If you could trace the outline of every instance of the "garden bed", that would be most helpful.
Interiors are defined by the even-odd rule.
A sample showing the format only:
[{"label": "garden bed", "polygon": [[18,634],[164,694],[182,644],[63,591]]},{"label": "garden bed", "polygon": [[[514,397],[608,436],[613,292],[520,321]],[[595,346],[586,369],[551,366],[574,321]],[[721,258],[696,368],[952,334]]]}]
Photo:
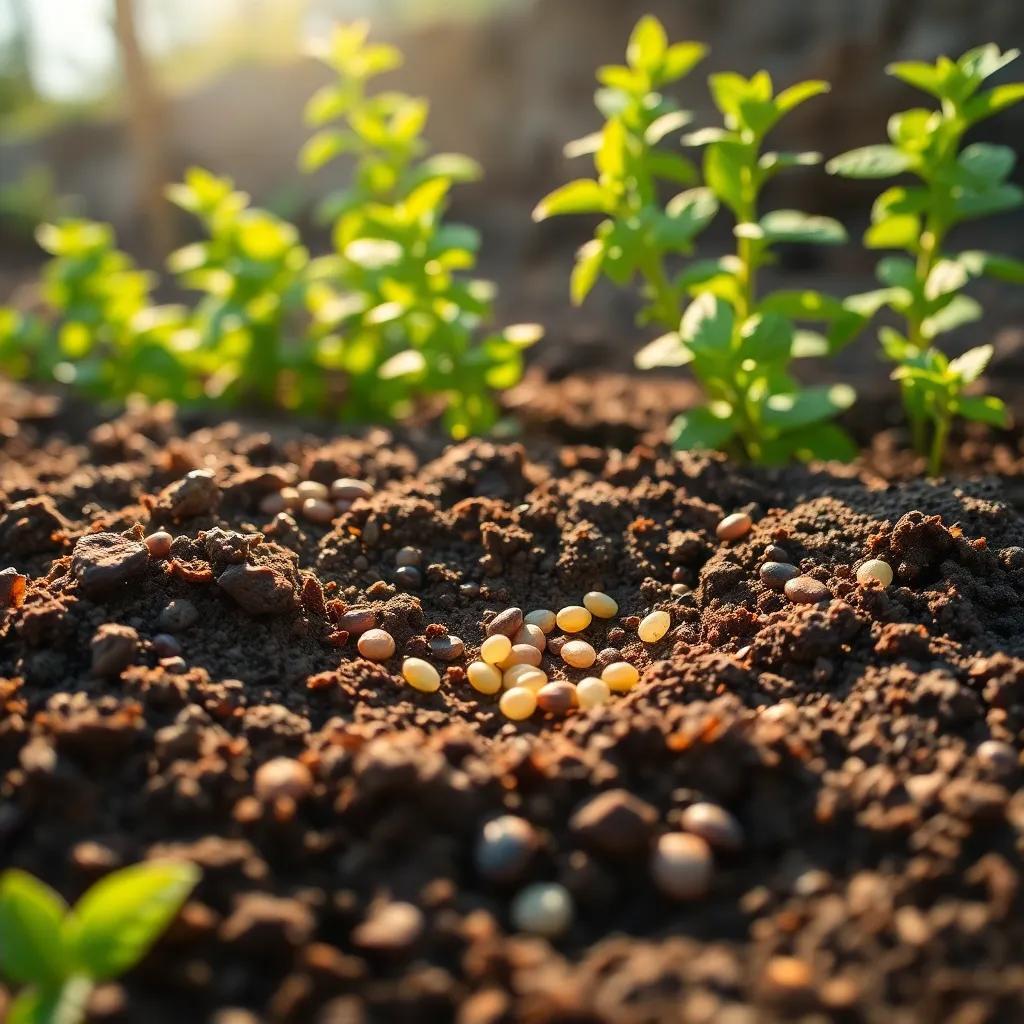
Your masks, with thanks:
[{"label": "garden bed", "polygon": [[[901,468],[883,434],[863,468],[825,467],[754,470],[649,443],[666,413],[662,385],[606,376],[596,386],[616,410],[597,424],[578,385],[530,381],[510,396],[523,438],[452,445],[432,427],[345,435],[277,422],[182,419],[163,406],[113,417],[25,392],[4,391],[0,426],[0,564],[29,578],[0,620],[0,867],[23,866],[71,898],[112,867],[167,853],[196,861],[205,876],[177,922],[138,970],[93,995],[94,1022],[498,1022],[1009,1021],[1024,1012],[1024,934],[1019,865],[1024,803],[1018,790],[1024,693],[1024,532],[1014,447],[966,440],[955,457],[956,481],[886,480]],[[512,723],[464,678],[493,614],[509,607],[562,609],[596,589],[614,596],[620,610],[583,633],[598,651],[612,646],[642,671],[639,685],[600,708]],[[703,800],[728,810],[743,831],[737,850],[719,843],[707,893],[672,901],[651,880],[651,846]],[[330,524],[260,512],[262,501],[287,483],[361,478],[375,489]],[[536,880],[564,884],[575,906],[568,930],[553,941],[516,932],[509,913],[516,894]],[[771,544],[830,590],[827,603],[795,606],[758,579]],[[382,665],[359,658],[338,617],[365,608],[396,638],[397,654]],[[531,825],[497,868],[477,849],[484,824],[507,813]],[[93,661],[96,630],[112,622],[139,636],[123,672]],[[424,656],[443,671],[436,694],[417,693],[400,678],[402,655]],[[897,573],[890,589],[858,586],[853,570],[869,556],[887,560]],[[242,592],[221,582],[239,554],[274,583]],[[637,619],[656,608],[670,612],[673,629],[655,645],[637,639]],[[422,586],[394,583],[398,548],[422,551]],[[137,558],[138,537],[162,528],[175,536],[169,559]],[[716,539],[719,520],[737,510],[753,516],[753,530],[732,543]],[[444,663],[429,648],[446,630],[464,640],[466,656]],[[81,537],[124,533],[106,564]],[[281,780],[256,770],[282,756],[306,766]],[[210,469],[213,483],[183,491],[179,482],[193,469]],[[575,681],[593,672],[571,669],[546,653],[550,674]],[[250,546],[215,529],[265,538]]]}]

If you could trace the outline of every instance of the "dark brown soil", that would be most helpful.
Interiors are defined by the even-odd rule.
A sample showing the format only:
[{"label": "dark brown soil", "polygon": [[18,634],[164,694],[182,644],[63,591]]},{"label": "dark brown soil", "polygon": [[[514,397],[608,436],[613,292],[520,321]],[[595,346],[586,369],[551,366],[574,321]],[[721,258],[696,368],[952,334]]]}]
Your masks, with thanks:
[{"label": "dark brown soil", "polygon": [[[26,593],[0,614],[0,865],[31,869],[71,899],[114,866],[169,853],[196,860],[205,876],[179,921],[137,970],[94,996],[91,1020],[108,1024],[360,1024],[364,1022],[746,1024],[763,1021],[980,1024],[1024,1019],[1024,795],[1019,791],[1024,710],[1024,541],[1017,438],[960,443],[955,483],[916,480],[894,437],[882,435],[861,467],[745,471],[716,458],[677,455],[650,443],[672,400],[660,386],[612,377],[552,387],[535,380],[511,397],[522,439],[448,446],[436,431],[321,433],[283,424],[180,420],[163,408],[109,416],[9,389],[0,393],[0,566],[28,576]],[[620,618],[587,631],[596,649],[615,645],[643,672],[639,686],[600,710],[511,724],[463,679],[490,615],[508,606],[559,608],[596,588],[619,600]],[[743,826],[742,848],[717,854],[710,894],[672,903],[651,882],[649,845],[699,799],[720,804]],[[259,514],[259,500],[284,481],[366,478],[377,490],[330,527]],[[509,883],[488,882],[473,854],[484,823],[502,812],[525,817],[537,832],[537,849]],[[555,942],[514,933],[508,910],[516,891],[538,879],[564,883],[576,903],[572,928]],[[450,663],[438,694],[417,694],[396,674],[403,654],[424,655],[439,626],[464,639],[468,657]],[[793,606],[757,578],[767,545],[776,544],[833,595],[821,606]],[[344,610],[370,608],[399,646],[385,666],[360,659],[337,625]],[[629,837],[570,827],[576,810],[609,789],[632,793]],[[281,755],[302,761],[313,783],[289,796],[256,794],[255,770]],[[423,588],[409,592],[394,583],[395,551],[406,544],[424,551]],[[897,579],[888,591],[857,587],[852,570],[870,555],[890,561]],[[657,608],[671,612],[673,630],[653,648],[638,642],[635,617]],[[137,538],[160,527],[175,535],[170,560],[139,559]],[[756,526],[739,542],[718,542],[715,524],[731,511],[750,511]],[[132,661],[119,675],[93,673],[91,640],[104,630],[101,666]],[[211,471],[213,484],[174,486],[197,467]]]}]

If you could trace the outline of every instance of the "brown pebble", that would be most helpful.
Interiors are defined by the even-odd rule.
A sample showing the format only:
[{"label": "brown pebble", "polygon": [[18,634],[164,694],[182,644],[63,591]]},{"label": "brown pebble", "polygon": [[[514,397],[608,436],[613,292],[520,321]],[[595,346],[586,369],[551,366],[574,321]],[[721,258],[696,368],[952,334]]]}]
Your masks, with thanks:
[{"label": "brown pebble", "polygon": [[149,564],[149,550],[141,540],[114,533],[102,532],[83,536],[77,542],[73,551],[72,572],[84,594],[91,599],[101,598],[124,588],[129,583],[144,575]]},{"label": "brown pebble", "polygon": [[128,626],[114,623],[106,623],[98,628],[90,643],[91,655],[91,671],[95,676],[116,677],[134,661],[138,649],[139,637],[135,629]]},{"label": "brown pebble", "polygon": [[521,609],[517,607],[510,607],[499,613],[487,624],[485,632],[489,636],[499,634],[513,638],[522,626],[524,621],[524,615]]},{"label": "brown pebble", "polygon": [[1008,743],[992,739],[981,742],[976,751],[976,756],[980,764],[995,775],[1001,776],[1008,775],[1015,771],[1019,765],[1019,759],[1015,748]]},{"label": "brown pebble", "polygon": [[463,656],[465,652],[464,642],[457,636],[449,634],[436,637],[430,640],[429,647],[432,655],[443,661],[452,661]]},{"label": "brown pebble", "polygon": [[336,500],[344,500],[353,501],[358,498],[370,498],[374,492],[374,487],[365,481],[349,478],[340,478],[332,483],[330,490],[331,497]]},{"label": "brown pebble", "polygon": [[746,513],[733,513],[723,518],[716,527],[716,535],[720,540],[729,541],[740,539],[748,533],[752,527],[752,517]]},{"label": "brown pebble", "polygon": [[415,905],[403,902],[391,902],[371,912],[370,916],[354,929],[351,936],[353,944],[359,948],[380,953],[399,953],[411,947],[419,938],[424,926],[423,914]]},{"label": "brown pebble", "polygon": [[349,609],[340,615],[337,622],[338,629],[344,629],[352,635],[361,635],[376,626],[376,615],[371,609]]},{"label": "brown pebble", "polygon": [[614,663],[622,659],[622,653],[619,649],[612,647],[608,647],[603,649],[597,654],[596,663],[600,668],[605,668]]},{"label": "brown pebble", "polygon": [[682,900],[699,898],[706,894],[710,887],[713,871],[713,861],[711,851],[706,841],[699,836],[686,833],[675,832],[663,835],[658,840],[651,862],[651,875],[657,887],[670,898]]},{"label": "brown pebble", "polygon": [[615,857],[628,857],[638,853],[646,848],[658,819],[658,813],[654,806],[624,789],[619,788],[603,792],[590,799],[573,814],[569,822],[570,830],[583,844],[596,852]]},{"label": "brown pebble", "polygon": [[547,638],[547,650],[553,657],[559,657],[561,653],[562,649],[569,638],[564,636],[551,636]]},{"label": "brown pebble", "polygon": [[396,648],[395,641],[391,634],[382,629],[373,628],[364,632],[360,637],[357,643],[357,649],[362,656],[375,661],[383,661],[393,656]]},{"label": "brown pebble", "polygon": [[254,773],[254,792],[261,800],[268,801],[281,797],[289,797],[294,800],[300,800],[309,794],[313,786],[313,778],[308,768],[299,761],[285,757],[278,757],[264,763]]},{"label": "brown pebble", "polygon": [[335,517],[336,511],[333,505],[325,500],[310,497],[304,500],[302,507],[302,515],[311,522],[323,525],[331,523]]},{"label": "brown pebble", "polygon": [[715,848],[727,851],[736,851],[742,846],[744,839],[742,827],[733,815],[718,805],[710,802],[699,802],[688,807],[681,816],[680,822],[681,828],[685,831],[699,836]]},{"label": "brown pebble", "polygon": [[400,567],[405,566],[420,566],[422,559],[422,552],[417,548],[409,546],[405,546],[398,550],[396,557],[396,565]]},{"label": "brown pebble", "polygon": [[776,544],[766,546],[764,553],[764,557],[766,561],[788,563],[791,561],[790,557],[786,549]]},{"label": "brown pebble", "polygon": [[806,962],[797,958],[788,956],[775,956],[770,959],[765,968],[763,978],[770,995],[778,997],[789,997],[807,992],[811,988],[812,972]]},{"label": "brown pebble", "polygon": [[218,577],[217,582],[244,610],[253,615],[279,615],[293,610],[297,603],[294,587],[286,577],[268,565],[252,565],[245,564],[231,566]]},{"label": "brown pebble", "polygon": [[572,708],[575,701],[575,688],[572,684],[565,681],[554,681],[546,684],[537,692],[537,704],[540,709],[548,713],[556,715],[564,715]]},{"label": "brown pebble", "polygon": [[792,564],[783,562],[769,561],[762,564],[759,570],[759,577],[762,583],[774,590],[781,592],[788,581],[801,575],[799,568]]},{"label": "brown pebble", "polygon": [[785,597],[795,604],[816,604],[830,599],[831,595],[827,587],[822,583],[810,576],[803,575],[790,579],[784,586]]},{"label": "brown pebble", "polygon": [[182,651],[182,647],[176,638],[169,634],[162,633],[154,636],[152,642],[153,651],[159,659],[181,656]]},{"label": "brown pebble", "polygon": [[422,585],[423,579],[421,570],[415,566],[409,565],[402,565],[397,568],[394,575],[395,581],[408,590],[414,590],[419,589]]},{"label": "brown pebble", "polygon": [[145,538],[145,543],[149,551],[151,557],[159,560],[166,559],[170,553],[173,538],[171,534],[165,531],[157,531]]}]

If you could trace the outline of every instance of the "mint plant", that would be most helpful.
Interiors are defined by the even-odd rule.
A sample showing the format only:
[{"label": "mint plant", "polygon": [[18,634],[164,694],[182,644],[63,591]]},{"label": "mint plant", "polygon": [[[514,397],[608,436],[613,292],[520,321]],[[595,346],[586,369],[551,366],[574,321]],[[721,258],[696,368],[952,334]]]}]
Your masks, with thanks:
[{"label": "mint plant", "polygon": [[543,334],[537,325],[516,325],[478,338],[478,331],[492,318],[493,285],[462,275],[474,269],[479,239],[474,229],[444,221],[449,193],[454,184],[478,179],[481,171],[473,159],[457,154],[428,154],[422,134],[429,110],[425,100],[394,91],[368,92],[371,80],[401,64],[401,53],[392,46],[368,43],[368,25],[362,22],[338,28],[322,56],[337,78],[314,95],[307,108],[307,120],[320,128],[303,149],[299,163],[310,173],[345,153],[355,162],[351,185],[331,197],[324,208],[333,223],[334,253],[311,264],[308,303],[315,322],[315,360],[325,370],[342,371],[349,381],[345,412],[360,419],[407,414],[420,396],[442,400],[446,424],[455,438],[489,429],[498,416],[491,392],[515,385],[523,370],[523,350]]},{"label": "mint plant", "polygon": [[1007,180],[1017,159],[1010,148],[981,142],[962,146],[966,131],[1024,98],[1024,82],[982,89],[986,80],[1018,57],[1018,50],[1001,52],[994,43],[967,52],[956,61],[941,56],[935,64],[907,62],[890,65],[889,73],[936,98],[939,109],[916,108],[893,115],[888,124],[889,143],[864,147],[839,156],[828,163],[829,172],[851,178],[889,178],[912,173],[919,183],[891,186],[876,199],[865,241],[867,248],[903,250],[907,256],[886,256],[876,266],[882,289],[849,299],[848,307],[866,319],[886,306],[902,318],[903,330],[883,326],[879,335],[884,355],[897,366],[892,376],[899,381],[914,448],[927,456],[929,473],[940,472],[952,421],[958,416],[998,427],[1008,425],[1008,413],[999,398],[967,394],[968,387],[981,375],[992,354],[991,346],[983,345],[950,362],[935,346],[937,337],[980,318],[981,306],[963,290],[972,279],[985,275],[1019,284],[1024,282],[1024,262],[985,252],[951,252],[946,246],[951,229],[966,221],[1011,210],[1024,204],[1024,192]]},{"label": "mint plant", "polygon": [[[756,272],[773,258],[772,247],[781,243],[839,244],[846,236],[838,222],[785,209],[759,215],[761,190],[781,169],[819,162],[818,154],[764,152],[763,139],[785,113],[828,88],[824,82],[804,82],[776,95],[766,71],[748,80],[734,74],[713,75],[710,81],[713,96],[725,119],[725,127],[702,130],[683,139],[692,146],[707,146],[704,161],[705,186],[687,189],[662,204],[660,192],[665,184],[693,185],[699,178],[695,165],[683,156],[657,146],[692,118],[659,91],[682,77],[704,56],[705,48],[697,43],[670,44],[660,21],[648,15],[637,24],[627,46],[627,65],[601,68],[596,103],[607,119],[603,131],[569,144],[567,155],[593,154],[597,177],[578,179],[549,194],[534,210],[536,220],[567,213],[600,213],[607,217],[579,253],[571,284],[573,302],[581,303],[602,273],[621,286],[640,276],[646,301],[640,321],[658,323],[668,332],[647,345],[636,357],[638,367],[691,365],[708,398],[708,404],[678,417],[672,428],[672,441],[679,448],[720,448],[755,461],[775,463],[794,457],[851,458],[854,448],[844,431],[828,420],[853,400],[849,387],[801,388],[787,371],[793,357],[829,352],[830,340],[795,328],[791,318],[832,321],[831,346],[849,339],[855,318],[836,300],[809,291],[757,297]],[[721,203],[736,218],[737,253],[733,256],[669,269],[670,259],[691,253],[695,239],[715,215]]]},{"label": "mint plant", "polygon": [[10,870],[0,876],[0,970],[10,983],[22,987],[6,1018],[9,1024],[78,1024],[83,1021],[86,1002],[95,983],[117,978],[136,964],[171,922],[199,879],[199,870],[189,863],[149,862],[114,872],[91,887],[71,910],[56,892],[24,871]]}]

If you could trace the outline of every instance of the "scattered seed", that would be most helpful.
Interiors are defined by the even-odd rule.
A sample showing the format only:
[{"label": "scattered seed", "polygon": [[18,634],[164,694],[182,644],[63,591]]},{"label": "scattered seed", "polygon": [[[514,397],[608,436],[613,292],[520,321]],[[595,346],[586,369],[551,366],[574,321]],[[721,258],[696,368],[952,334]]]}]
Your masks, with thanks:
[{"label": "scattered seed", "polygon": [[561,654],[562,660],[572,667],[585,669],[591,667],[596,659],[596,653],[592,645],[582,640],[571,640],[562,645]]},{"label": "scattered seed", "polygon": [[663,835],[658,839],[651,862],[651,874],[656,885],[663,893],[671,898],[681,900],[699,898],[707,892],[710,886],[713,868],[712,854],[707,842],[699,836],[686,833],[676,832]]},{"label": "scattered seed", "polygon": [[556,616],[556,624],[563,632],[572,633],[584,630],[591,624],[593,616],[587,608],[582,606],[566,606],[559,611]]},{"label": "scattered seed", "polygon": [[433,655],[443,661],[453,661],[463,656],[465,652],[465,646],[462,639],[452,634],[435,637],[429,641],[430,650]]},{"label": "scattered seed", "polygon": [[577,703],[581,709],[590,709],[601,705],[609,701],[611,696],[611,690],[607,683],[603,680],[593,676],[588,676],[581,680],[576,686]]},{"label": "scattered seed", "polygon": [[541,669],[526,665],[512,667],[503,677],[503,684],[506,689],[519,688],[525,688],[536,694],[548,683],[548,675]]},{"label": "scattered seed", "polygon": [[688,585],[683,583],[676,583],[671,585],[671,592],[673,596],[678,599],[686,596],[692,592],[692,588]]},{"label": "scattered seed", "polygon": [[480,587],[478,583],[470,581],[460,584],[459,589],[460,593],[465,597],[470,598],[475,598],[479,596],[480,591]]},{"label": "scattered seed", "polygon": [[570,683],[559,679],[546,684],[537,692],[537,703],[541,710],[554,715],[564,715],[571,709],[576,701],[576,688]]},{"label": "scattered seed", "polygon": [[628,662],[618,661],[606,667],[601,674],[602,679],[613,692],[626,693],[635,686],[639,680],[639,673],[635,666]]},{"label": "scattered seed", "polygon": [[830,599],[831,595],[828,589],[824,584],[809,576],[802,575],[789,580],[784,587],[785,596],[794,604],[815,604]]},{"label": "scattered seed", "polygon": [[593,591],[584,595],[583,602],[585,608],[598,618],[607,619],[613,618],[618,612],[618,604],[613,598],[603,592]]},{"label": "scattered seed", "polygon": [[145,538],[145,543],[149,551],[151,557],[159,560],[166,559],[170,553],[173,538],[171,534],[165,531],[157,531]]},{"label": "scattered seed", "polygon": [[479,692],[489,696],[498,692],[502,686],[502,673],[494,666],[482,661],[474,661],[467,667],[467,676],[471,685]]},{"label": "scattered seed", "polygon": [[662,639],[666,634],[671,626],[671,618],[668,612],[658,610],[650,613],[641,620],[637,628],[638,638],[645,643],[654,643]]},{"label": "scattered seed", "polygon": [[403,677],[413,688],[421,692],[428,693],[436,692],[440,686],[440,675],[433,665],[423,659],[412,657],[407,657],[404,662],[402,668]]},{"label": "scattered seed", "polygon": [[270,801],[284,796],[298,801],[308,795],[313,786],[313,778],[308,768],[299,761],[286,757],[277,757],[261,765],[256,771],[253,778],[255,795],[262,800]]},{"label": "scattered seed", "polygon": [[511,689],[505,691],[500,699],[499,706],[501,711],[507,718],[518,721],[529,718],[535,710],[537,705],[537,699],[533,690],[522,686],[516,686]]},{"label": "scattered seed", "polygon": [[499,664],[508,657],[512,649],[512,641],[502,633],[496,633],[484,640],[481,646],[481,659],[488,664]]},{"label": "scattered seed", "polygon": [[556,626],[556,616],[553,611],[546,609],[540,609],[532,611],[526,615],[524,621],[528,624],[539,627],[543,633],[548,634],[552,632]]},{"label": "scattered seed", "polygon": [[883,589],[888,587],[892,583],[894,575],[891,566],[885,561],[878,559],[868,559],[856,570],[856,578],[859,584],[866,585],[873,581],[878,581]]},{"label": "scattered seed", "polygon": [[692,805],[683,812],[680,821],[681,826],[685,831],[701,837],[712,847],[728,851],[736,851],[743,845],[744,837],[742,827],[734,816],[719,805],[708,802],[700,802]]},{"label": "scattered seed", "polygon": [[487,636],[503,635],[510,639],[517,633],[524,623],[524,618],[522,610],[516,607],[506,609],[499,613],[487,624],[486,630]]},{"label": "scattered seed", "polygon": [[524,872],[540,844],[539,836],[531,824],[523,818],[512,815],[503,815],[486,823],[477,844],[475,854],[476,866],[481,875],[494,882],[512,882]]},{"label": "scattered seed", "polygon": [[373,629],[376,625],[376,615],[371,609],[349,609],[339,616],[337,623],[338,628],[357,636]]},{"label": "scattered seed", "polygon": [[395,570],[395,581],[408,590],[418,590],[422,585],[422,574],[420,570],[414,566],[404,565]]},{"label": "scattered seed", "polygon": [[364,481],[351,478],[340,478],[333,482],[330,489],[331,497],[336,500],[345,500],[352,501],[358,498],[368,498],[373,495],[374,489],[370,484]]},{"label": "scattered seed", "polygon": [[271,494],[264,496],[259,503],[259,509],[261,513],[270,516],[276,516],[290,508],[288,502],[281,492],[276,492]]},{"label": "scattered seed", "polygon": [[325,524],[332,522],[336,514],[336,510],[333,505],[325,500],[314,498],[306,498],[302,505],[302,513],[305,518],[314,523]]},{"label": "scattered seed", "polygon": [[396,557],[396,563],[399,567],[408,566],[419,566],[422,560],[422,552],[417,548],[409,546],[405,546],[398,550]]},{"label": "scattered seed", "polygon": [[759,576],[762,583],[774,590],[781,592],[788,581],[801,575],[799,568],[792,564],[783,562],[769,561],[760,566]]},{"label": "scattered seed", "polygon": [[362,656],[375,661],[385,661],[394,655],[396,648],[395,640],[390,633],[382,629],[376,628],[371,628],[362,633],[357,642],[357,649]]},{"label": "scattered seed", "polygon": [[170,633],[178,633],[188,629],[199,620],[199,612],[194,603],[184,598],[174,598],[161,611],[158,617],[158,625],[164,631]]},{"label": "scattered seed", "polygon": [[723,518],[716,527],[716,534],[719,539],[725,541],[736,540],[746,535],[752,527],[753,523],[751,516],[746,513],[733,513]]},{"label": "scattered seed", "polygon": [[563,885],[555,883],[534,883],[519,892],[512,903],[511,916],[514,927],[520,931],[549,938],[555,938],[565,933],[571,925],[575,913],[571,895]]},{"label": "scattered seed", "polygon": [[1018,754],[1013,746],[1005,742],[991,739],[982,742],[977,748],[976,756],[980,764],[987,769],[998,775],[1008,775],[1016,770],[1019,764]]},{"label": "scattered seed", "polygon": [[535,667],[540,665],[542,656],[541,651],[531,644],[518,644],[513,644],[509,655],[498,664],[504,671],[516,665],[527,665]]},{"label": "scattered seed", "polygon": [[513,638],[514,645],[523,644],[529,644],[535,647],[539,652],[543,652],[548,644],[543,630],[537,625],[525,622]]},{"label": "scattered seed", "polygon": [[304,502],[310,499],[326,502],[329,496],[329,490],[325,485],[316,481],[308,480],[300,482],[295,489],[302,500]]}]

